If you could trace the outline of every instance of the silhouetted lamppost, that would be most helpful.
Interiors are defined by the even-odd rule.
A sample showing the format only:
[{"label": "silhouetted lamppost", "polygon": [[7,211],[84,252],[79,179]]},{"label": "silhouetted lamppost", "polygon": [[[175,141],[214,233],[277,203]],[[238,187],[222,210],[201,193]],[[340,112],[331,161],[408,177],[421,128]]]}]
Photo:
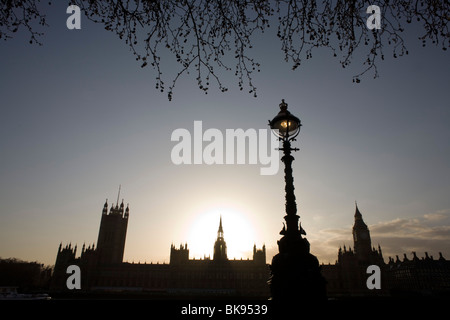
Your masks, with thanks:
[{"label": "silhouetted lamppost", "polygon": [[288,106],[283,99],[280,105],[280,112],[269,123],[270,127],[283,143],[282,150],[284,154],[281,159],[285,165],[285,170],[286,214],[284,218],[286,223],[280,233],[283,237],[278,241],[279,253],[273,257],[271,268],[271,276],[269,280],[270,290],[272,299],[276,301],[297,300],[326,300],[326,282],[321,274],[318,259],[310,253],[310,245],[306,238],[301,237],[307,234],[299,224],[299,219],[294,191],[292,168],[292,162],[294,159],[290,152],[300,150],[296,148],[291,148],[291,141],[294,141],[300,130],[301,124],[300,119],[291,114],[287,109]]}]

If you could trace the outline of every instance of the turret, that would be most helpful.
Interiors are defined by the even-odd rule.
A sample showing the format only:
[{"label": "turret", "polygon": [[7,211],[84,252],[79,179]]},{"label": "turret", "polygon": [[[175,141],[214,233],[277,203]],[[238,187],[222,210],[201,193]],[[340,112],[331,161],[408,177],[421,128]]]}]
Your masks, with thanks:
[{"label": "turret", "polygon": [[266,262],[266,249],[264,244],[262,248],[263,249],[257,249],[255,244],[253,248],[253,261],[258,264],[265,264]]},{"label": "turret", "polygon": [[189,258],[189,250],[186,243],[184,246],[181,243],[178,249],[172,244],[171,247],[170,260],[170,264],[173,265],[184,264],[188,262]]},{"label": "turret", "polygon": [[104,204],[103,211],[102,209],[102,214],[105,214],[106,215],[108,211],[108,205],[107,200],[108,202],[107,198]]},{"label": "turret", "polygon": [[125,211],[124,218],[128,219],[129,217],[129,205],[128,203]]},{"label": "turret", "polygon": [[124,214],[124,205],[123,198],[119,209],[119,210],[122,215]]}]

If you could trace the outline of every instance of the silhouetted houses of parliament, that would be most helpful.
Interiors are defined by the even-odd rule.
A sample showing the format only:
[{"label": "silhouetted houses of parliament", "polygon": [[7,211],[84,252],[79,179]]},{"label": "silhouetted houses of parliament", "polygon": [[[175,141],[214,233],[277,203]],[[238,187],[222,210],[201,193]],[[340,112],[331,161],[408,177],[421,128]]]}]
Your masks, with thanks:
[{"label": "silhouetted houses of parliament", "polygon": [[[363,220],[361,212],[356,204],[352,234],[354,243],[353,249],[344,247],[338,249],[338,258],[335,264],[321,265],[322,273],[327,281],[327,293],[329,297],[368,296],[445,296],[450,296],[450,261],[445,259],[440,252],[439,259],[435,260],[425,252],[426,258],[419,259],[413,251],[413,259],[409,260],[405,254],[402,262],[397,255],[395,261],[390,256],[387,265],[384,261],[380,245],[376,248],[372,246],[369,229]],[[366,273],[369,265],[377,265],[380,269],[381,289],[368,289],[366,282],[370,274]]]},{"label": "silhouetted houses of parliament", "polygon": [[[66,270],[69,265],[78,265],[81,270],[81,292],[132,292],[171,297],[201,297],[220,296],[243,297],[267,299],[270,295],[267,281],[269,277],[269,267],[266,263],[266,250],[264,245],[261,249],[253,248],[253,260],[230,260],[227,256],[227,249],[221,217],[214,247],[213,259],[189,259],[189,250],[187,244],[177,247],[170,245],[170,264],[126,263],[123,259],[130,208],[126,207],[122,204],[111,205],[108,214],[108,205],[106,201],[102,211],[97,247],[83,245],[80,256],[77,258],[77,246],[68,245],[59,247],[51,283],[52,292],[69,291],[66,286],[67,275]],[[413,295],[450,295],[450,261],[441,256],[436,260],[426,254],[425,258],[420,259],[413,252],[413,259],[408,259],[405,254],[403,260],[390,258],[388,263],[384,262],[381,246],[376,248],[372,246],[369,228],[365,223],[357,205],[356,206],[353,229],[353,248],[348,247],[339,248],[336,264],[321,265],[321,272],[327,282],[327,297],[335,297]],[[368,277],[367,268],[370,264],[379,266],[381,274],[381,289],[368,289],[366,283]]]},{"label": "silhouetted houses of parliament", "polygon": [[269,277],[265,246],[261,249],[253,248],[253,260],[230,260],[227,256],[227,250],[222,223],[222,218],[220,218],[217,238],[214,244],[214,254],[213,259],[189,259],[189,251],[187,244],[181,245],[177,248],[172,244],[169,264],[128,263],[123,261],[127,227],[129,216],[129,206],[125,208],[123,202],[119,205],[112,205],[108,214],[108,203],[105,202],[102,212],[97,247],[83,245],[80,256],[76,258],[77,248],[70,244],[65,246],[60,245],[58,250],[51,287],[52,291],[65,291],[68,274],[66,272],[68,265],[79,265],[81,272],[81,290],[86,291],[115,292],[140,292],[148,294],[175,296],[242,296],[256,298],[269,298],[269,292],[267,281]]}]

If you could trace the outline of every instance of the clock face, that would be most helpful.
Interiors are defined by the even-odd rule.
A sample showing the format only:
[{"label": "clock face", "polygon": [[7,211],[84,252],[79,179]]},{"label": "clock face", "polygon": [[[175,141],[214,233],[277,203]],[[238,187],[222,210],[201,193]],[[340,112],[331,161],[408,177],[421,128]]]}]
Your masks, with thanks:
[{"label": "clock face", "polygon": [[368,239],[368,235],[367,232],[362,232],[361,235],[361,239],[365,239],[364,240]]}]

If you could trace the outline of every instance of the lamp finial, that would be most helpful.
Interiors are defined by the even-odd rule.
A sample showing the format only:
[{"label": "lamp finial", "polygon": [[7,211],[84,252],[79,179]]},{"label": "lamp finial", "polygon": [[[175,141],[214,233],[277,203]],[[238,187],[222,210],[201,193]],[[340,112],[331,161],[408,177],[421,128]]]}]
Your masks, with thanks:
[{"label": "lamp finial", "polygon": [[282,99],[282,103],[280,104],[279,105],[281,111],[286,111],[288,106],[288,105],[285,101],[285,99]]}]

